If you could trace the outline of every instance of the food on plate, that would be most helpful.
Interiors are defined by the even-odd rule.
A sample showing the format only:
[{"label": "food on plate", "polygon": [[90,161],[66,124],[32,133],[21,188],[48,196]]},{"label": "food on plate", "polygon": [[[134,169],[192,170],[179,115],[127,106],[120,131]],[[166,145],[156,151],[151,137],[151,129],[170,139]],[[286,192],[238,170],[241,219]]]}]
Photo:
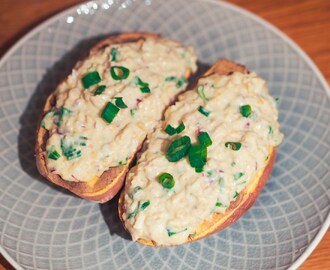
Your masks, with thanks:
[{"label": "food on plate", "polygon": [[154,131],[148,135],[144,151],[136,164],[127,175],[125,189],[121,194],[118,207],[120,218],[134,240],[146,245],[155,246],[165,246],[182,244],[202,238],[223,229],[234,222],[251,207],[270,175],[276,154],[276,147],[282,140],[283,136],[279,130],[278,115],[276,100],[269,95],[266,82],[255,74],[250,72],[243,66],[227,60],[219,60],[199,80],[195,88],[180,95],[178,101],[166,110],[164,119]]},{"label": "food on plate", "polygon": [[68,77],[58,85],[56,89],[48,98],[44,107],[41,120],[37,132],[37,139],[35,149],[37,166],[40,173],[50,181],[69,190],[79,196],[86,199],[99,202],[105,202],[111,199],[122,187],[125,175],[137,152],[140,148],[148,132],[151,132],[163,115],[164,110],[187,85],[189,76],[196,71],[196,56],[192,47],[186,47],[177,42],[155,34],[141,33],[126,33],[109,37],[92,48],[88,57],[77,63]]}]

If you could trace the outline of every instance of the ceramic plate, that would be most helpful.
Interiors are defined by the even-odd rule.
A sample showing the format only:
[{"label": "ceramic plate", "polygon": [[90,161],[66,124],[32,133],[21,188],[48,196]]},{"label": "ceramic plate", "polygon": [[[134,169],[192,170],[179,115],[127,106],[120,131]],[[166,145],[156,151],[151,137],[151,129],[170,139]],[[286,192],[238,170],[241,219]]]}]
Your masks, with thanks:
[{"label": "ceramic plate", "polygon": [[[39,26],[19,41],[0,61],[0,91],[1,95],[0,112],[0,241],[2,254],[18,269],[226,269],[284,269],[298,267],[311,252],[329,227],[330,191],[330,109],[329,88],[319,71],[307,56],[291,41],[272,26],[248,12],[226,3],[215,1],[182,0],[106,1],[102,0],[79,5],[57,15]],[[46,97],[86,51],[101,38],[107,35],[127,31],[144,31],[157,32],[195,47],[201,62],[210,65],[220,58],[229,58],[246,65],[267,80],[273,96],[279,97],[280,123],[286,138],[279,148],[276,164],[268,182],[254,206],[237,222],[227,229],[201,241],[172,248],[151,248],[132,242],[118,219],[116,199],[102,205],[80,199],[46,181],[38,174],[34,159],[34,138],[37,120]]]}]

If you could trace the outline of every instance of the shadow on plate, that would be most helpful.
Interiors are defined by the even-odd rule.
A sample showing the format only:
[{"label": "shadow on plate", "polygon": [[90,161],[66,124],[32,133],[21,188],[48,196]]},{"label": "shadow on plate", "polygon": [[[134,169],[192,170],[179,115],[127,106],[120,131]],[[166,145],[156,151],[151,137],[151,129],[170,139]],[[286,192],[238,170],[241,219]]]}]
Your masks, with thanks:
[{"label": "shadow on plate", "polygon": [[43,77],[37,86],[35,91],[28,102],[25,110],[20,117],[20,126],[18,142],[18,152],[20,164],[23,170],[31,177],[65,194],[70,194],[72,193],[62,188],[43,178],[38,172],[35,161],[35,153],[34,149],[36,140],[36,131],[40,118],[44,104],[47,98],[56,88],[56,86],[70,74],[72,69],[78,61],[87,56],[90,49],[106,36],[97,36],[83,40],[76,44],[73,49],[64,54],[60,60],[55,63],[52,67],[48,69]]},{"label": "shadow on plate", "polygon": [[125,229],[119,217],[118,208],[118,202],[121,191],[112,199],[112,200],[106,203],[102,204],[100,204],[100,210],[103,216],[104,220],[108,227],[111,236],[112,235],[117,235],[127,240],[131,240],[131,236],[130,235]]}]

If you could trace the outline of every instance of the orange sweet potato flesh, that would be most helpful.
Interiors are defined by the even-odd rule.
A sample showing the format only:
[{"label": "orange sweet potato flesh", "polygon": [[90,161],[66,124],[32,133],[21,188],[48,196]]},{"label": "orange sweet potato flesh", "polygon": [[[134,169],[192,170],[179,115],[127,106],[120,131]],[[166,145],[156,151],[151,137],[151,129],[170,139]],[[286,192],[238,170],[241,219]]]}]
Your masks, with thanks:
[{"label": "orange sweet potato flesh", "polygon": [[[119,191],[123,185],[126,174],[131,166],[136,154],[140,149],[143,142],[139,146],[136,151],[129,159],[126,164],[121,166],[111,167],[99,177],[96,176],[88,182],[72,182],[64,180],[58,175],[49,170],[46,163],[46,144],[48,137],[48,131],[39,125],[36,134],[36,141],[35,150],[37,167],[41,175],[42,175],[50,181],[59,186],[60,186],[85,199],[102,203],[106,202],[113,198]],[[148,39],[156,39],[160,38],[160,35],[140,32],[133,32],[131,33],[126,33],[108,37],[94,46],[90,51],[90,55],[94,54],[105,47],[115,44],[142,41]],[[44,106],[41,119],[47,111],[51,109],[55,103],[55,96],[53,92],[48,98]],[[186,75],[187,79],[191,75],[191,71],[187,70]],[[77,62],[76,67],[77,69],[79,67],[81,62]]]},{"label": "orange sweet potato flesh", "polygon": [[[271,173],[276,156],[276,148],[270,147],[269,158],[264,168],[259,171],[254,179],[252,179],[248,185],[241,191],[236,200],[231,203],[225,213],[214,213],[210,219],[202,223],[197,229],[195,234],[188,237],[186,243],[187,243],[201,239],[221,230],[222,230],[235,222],[251,207],[258,197],[262,189],[265,185]],[[223,75],[227,75],[236,72],[249,73],[248,69],[244,66],[233,62],[229,60],[219,60],[202,76],[204,77],[216,73]],[[118,205],[119,215],[124,225],[125,224],[122,217],[124,210],[124,190],[121,194]],[[137,242],[146,245],[155,247],[162,246],[153,241],[144,239],[138,239]]]}]

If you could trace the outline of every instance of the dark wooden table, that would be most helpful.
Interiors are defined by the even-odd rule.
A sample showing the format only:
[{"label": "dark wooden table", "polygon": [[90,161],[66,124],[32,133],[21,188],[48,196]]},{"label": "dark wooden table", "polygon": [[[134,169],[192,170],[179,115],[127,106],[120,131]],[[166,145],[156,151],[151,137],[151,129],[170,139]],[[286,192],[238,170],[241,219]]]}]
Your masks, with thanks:
[{"label": "dark wooden table", "polygon": [[[319,68],[325,77],[329,85],[330,82],[330,0],[287,0],[283,1],[267,0],[255,0],[251,1],[241,0],[228,0],[231,2],[249,10],[267,20],[289,36],[309,55]],[[1,0],[0,5],[0,23],[1,27],[0,36],[0,54],[1,56],[21,37],[34,27],[51,16],[61,11],[82,1],[80,0],[63,0],[59,1],[49,0]],[[303,264],[300,268],[302,270],[321,270],[330,269],[330,232],[329,230],[313,253]],[[0,254],[0,270],[7,269],[13,269],[7,261]]]}]

